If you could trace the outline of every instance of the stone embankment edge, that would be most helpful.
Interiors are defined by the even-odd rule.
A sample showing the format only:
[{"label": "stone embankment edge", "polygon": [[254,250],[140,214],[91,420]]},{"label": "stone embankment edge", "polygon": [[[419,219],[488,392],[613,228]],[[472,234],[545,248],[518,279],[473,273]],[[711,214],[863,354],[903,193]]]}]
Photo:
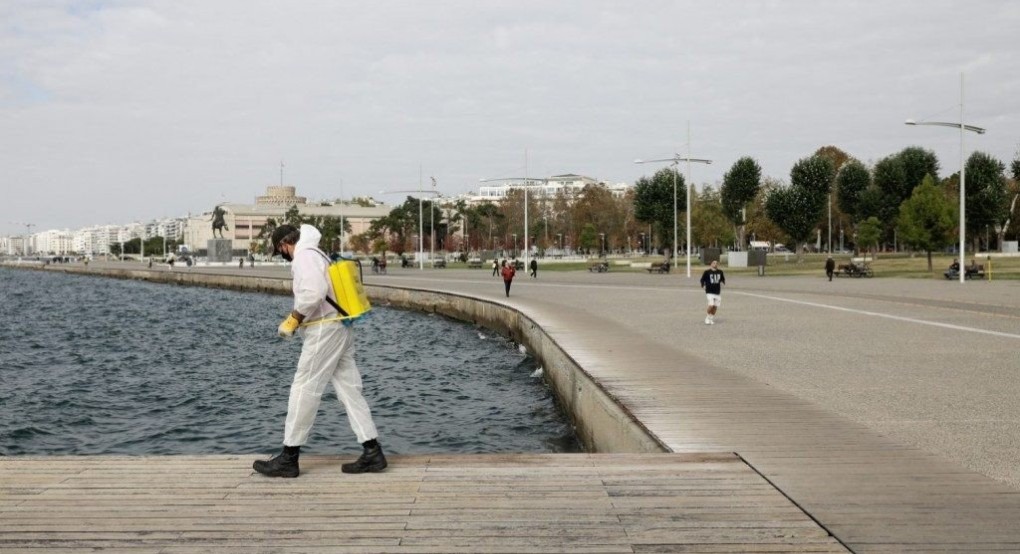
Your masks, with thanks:
[{"label": "stone embankment edge", "polygon": [[[365,285],[372,303],[437,314],[478,325],[503,334],[526,347],[541,363],[546,378],[560,404],[570,418],[583,445],[590,452],[616,453],[671,452],[668,448],[620,403],[536,322],[514,307],[466,295],[386,285]],[[276,294],[290,294],[290,278],[245,276],[191,271],[184,272],[152,271],[143,269],[89,268],[70,266],[48,266],[48,270],[69,273],[173,284]]]}]

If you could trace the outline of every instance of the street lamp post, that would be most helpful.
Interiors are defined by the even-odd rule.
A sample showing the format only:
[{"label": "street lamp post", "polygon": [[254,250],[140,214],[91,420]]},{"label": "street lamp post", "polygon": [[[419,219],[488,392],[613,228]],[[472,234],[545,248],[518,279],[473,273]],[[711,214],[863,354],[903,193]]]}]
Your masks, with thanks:
[{"label": "street lamp post", "polygon": [[[528,201],[528,188],[530,180],[543,181],[547,182],[547,179],[530,179],[528,176],[528,152],[525,148],[525,158],[523,184],[524,208],[524,248],[525,252],[524,257],[525,266],[528,266],[530,251],[528,243],[529,232],[528,223],[529,218]],[[480,179],[480,182],[507,181],[521,179],[514,177],[507,177],[505,178],[496,178]]]},{"label": "street lamp post", "polygon": [[606,255],[605,240],[605,233],[599,233],[600,237],[600,257],[604,256]]},{"label": "street lamp post", "polygon": [[680,161],[686,161],[687,167],[686,206],[686,253],[687,277],[691,278],[691,225],[690,221],[691,207],[691,202],[690,198],[692,185],[690,177],[690,166],[691,162],[698,163],[711,164],[713,160],[690,157],[690,127],[688,123],[688,154],[685,158],[676,153],[673,158],[649,160],[638,159],[633,162],[637,164],[664,162],[671,162],[674,167],[674,200],[673,204],[674,222],[674,268],[678,267],[678,261],[675,257],[678,239],[676,215],[677,209],[677,169]]},{"label": "street lamp post", "polygon": [[[960,122],[935,122],[923,121],[919,122],[912,119],[905,120],[907,125],[919,125],[942,126],[960,129],[960,177],[959,200],[960,221],[959,228],[959,258],[962,264],[965,257],[965,169],[964,130],[984,135],[987,129],[964,124],[964,76],[961,72],[960,85]],[[965,271],[960,270],[958,279],[961,284],[965,282]]]},{"label": "street lamp post", "polygon": [[419,177],[419,190],[406,190],[380,191],[380,194],[409,194],[418,193],[419,209],[419,227],[418,240],[419,252],[418,257],[420,270],[424,270],[424,249],[423,242],[424,238],[423,229],[423,200],[422,196],[425,194],[432,194],[438,196],[442,195],[437,191],[425,191],[421,189],[421,176]]}]

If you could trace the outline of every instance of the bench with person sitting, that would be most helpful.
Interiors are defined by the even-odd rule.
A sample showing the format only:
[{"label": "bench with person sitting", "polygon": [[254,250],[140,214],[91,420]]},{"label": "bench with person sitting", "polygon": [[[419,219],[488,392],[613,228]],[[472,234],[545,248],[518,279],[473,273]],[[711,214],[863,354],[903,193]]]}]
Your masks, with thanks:
[{"label": "bench with person sitting", "polygon": [[606,261],[596,261],[589,264],[588,271],[593,272],[601,273],[609,271],[609,263]]},{"label": "bench with person sitting", "polygon": [[645,269],[650,273],[667,274],[670,272],[670,264],[668,260],[658,263],[654,263],[649,267]]},{"label": "bench with person sitting", "polygon": [[[971,264],[965,267],[964,268],[964,279],[985,279],[985,266],[982,264],[977,264],[976,260],[972,260]],[[943,275],[948,279],[958,279],[959,275],[960,265],[958,261],[954,259],[954,261]]]}]

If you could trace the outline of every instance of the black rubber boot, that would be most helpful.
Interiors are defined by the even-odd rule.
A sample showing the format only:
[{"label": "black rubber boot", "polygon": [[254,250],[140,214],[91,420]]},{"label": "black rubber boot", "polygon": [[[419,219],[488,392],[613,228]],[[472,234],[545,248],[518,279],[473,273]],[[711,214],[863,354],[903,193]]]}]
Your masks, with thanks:
[{"label": "black rubber boot", "polygon": [[358,474],[368,472],[381,472],[388,466],[387,462],[381,447],[375,439],[363,443],[363,453],[355,462],[343,464],[341,469],[343,473]]},{"label": "black rubber boot", "polygon": [[299,476],[299,465],[298,461],[299,457],[300,447],[291,447],[285,446],[282,452],[269,460],[258,460],[253,463],[253,469],[259,473],[271,477],[295,478]]}]

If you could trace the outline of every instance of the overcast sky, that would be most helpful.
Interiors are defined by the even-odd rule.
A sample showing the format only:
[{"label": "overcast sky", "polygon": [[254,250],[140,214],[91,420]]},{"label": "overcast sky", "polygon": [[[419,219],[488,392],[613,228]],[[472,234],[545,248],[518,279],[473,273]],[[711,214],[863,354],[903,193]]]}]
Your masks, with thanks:
[{"label": "overcast sky", "polygon": [[88,1],[2,0],[0,14],[0,234],[22,233],[29,222],[38,230],[135,221],[209,211],[219,202],[249,202],[279,180],[282,160],[285,183],[314,199],[369,194],[396,203],[401,195],[380,197],[379,190],[417,189],[420,168],[448,195],[478,188],[480,179],[525,174],[539,177],[575,172],[611,182],[631,182],[658,169],[632,160],[685,154],[689,121],[693,156],[715,160],[692,168],[695,183],[717,183],[737,158],[748,154],[760,162],[766,175],[787,181],[792,164],[824,145],[835,145],[867,163],[916,144],[936,151],[946,176],[959,168],[959,134],[948,128],[904,126],[905,118],[958,121],[961,71],[966,75],[965,120],[989,129],[986,135],[967,134],[967,148],[986,151],[1009,165],[1020,141],[1020,1],[728,2],[618,1],[395,2],[165,1]]}]

